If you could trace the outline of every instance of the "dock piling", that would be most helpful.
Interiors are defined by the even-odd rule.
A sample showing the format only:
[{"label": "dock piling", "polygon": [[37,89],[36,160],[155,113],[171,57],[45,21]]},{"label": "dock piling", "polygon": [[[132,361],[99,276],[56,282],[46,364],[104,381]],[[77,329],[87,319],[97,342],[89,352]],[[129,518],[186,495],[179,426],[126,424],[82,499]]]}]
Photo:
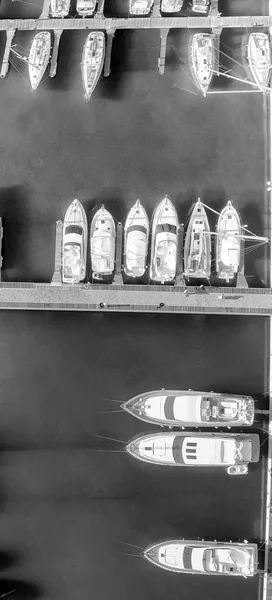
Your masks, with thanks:
[{"label": "dock piling", "polygon": [[104,66],[104,77],[109,77],[111,70],[111,60],[112,48],[113,40],[115,33],[116,29],[109,29],[111,30],[107,30],[107,39],[106,50]]},{"label": "dock piling", "polygon": [[57,69],[58,56],[59,48],[60,41],[63,30],[54,30],[54,35],[53,48],[51,61],[50,66],[49,75],[50,77],[54,77],[56,75]]},{"label": "dock piling", "polygon": [[165,68],[165,61],[167,45],[167,39],[169,31],[169,29],[161,29],[160,32],[160,53],[158,61],[158,68],[159,74],[164,74]]},{"label": "dock piling", "polygon": [[116,267],[113,282],[114,283],[118,285],[122,285],[123,281],[121,272],[122,268],[122,241],[123,227],[121,222],[118,222],[117,228],[116,249]]},{"label": "dock piling", "polygon": [[48,19],[50,16],[50,8],[51,0],[44,0],[42,11],[41,15],[40,15],[39,19],[43,20],[44,19]]},{"label": "dock piling", "polygon": [[55,249],[55,258],[54,273],[51,281],[51,285],[62,285],[62,277],[61,273],[62,263],[62,242],[63,228],[63,224],[60,220],[56,222],[56,226]]},{"label": "dock piling", "polygon": [[154,0],[154,4],[153,6],[152,13],[153,17],[160,17],[161,15],[160,8],[161,0]]},{"label": "dock piling", "polygon": [[16,33],[16,29],[6,30],[6,42],[4,54],[1,67],[0,77],[2,78],[6,77],[7,74],[9,69],[9,58],[11,49],[11,45],[15,34]]},{"label": "dock piling", "polygon": [[98,0],[98,5],[96,13],[96,17],[100,18],[104,18],[104,10],[105,0]]}]

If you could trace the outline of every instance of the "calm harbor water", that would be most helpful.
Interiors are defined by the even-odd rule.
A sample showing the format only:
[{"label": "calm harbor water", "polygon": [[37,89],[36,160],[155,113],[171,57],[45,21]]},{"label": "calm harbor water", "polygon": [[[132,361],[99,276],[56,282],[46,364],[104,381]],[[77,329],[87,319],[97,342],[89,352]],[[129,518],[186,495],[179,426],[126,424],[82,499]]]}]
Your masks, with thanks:
[{"label": "calm harbor water", "polygon": [[[4,312],[0,313],[1,450],[0,469],[1,496],[0,531],[3,570],[0,581],[0,593],[16,589],[13,599],[67,600],[111,597],[122,599],[188,598],[257,599],[258,581],[176,576],[156,569],[138,557],[124,555],[138,552],[121,541],[143,547],[156,540],[170,537],[246,539],[260,541],[262,462],[252,467],[247,478],[232,478],[220,471],[169,470],[142,464],[118,451],[123,444],[96,438],[96,433],[126,441],[135,434],[152,428],[124,414],[105,412],[119,407],[104,398],[125,399],[142,391],[161,387],[190,388],[252,394],[259,400],[264,391],[265,319],[251,319],[149,315],[116,315]],[[157,202],[167,192],[177,206],[181,222],[185,223],[191,206],[198,195],[211,207],[220,209],[227,199],[232,197],[249,228],[258,234],[266,231],[263,98],[261,94],[209,96],[206,101],[194,93],[187,66],[188,31],[169,33],[166,75],[158,75],[159,32],[117,32],[114,39],[111,77],[101,81],[90,104],[84,103],[80,74],[81,54],[86,32],[67,32],[62,36],[57,77],[45,81],[34,95],[14,66],[5,80],[1,80],[0,109],[1,134],[0,191],[0,213],[4,218],[4,281],[50,281],[53,272],[55,221],[62,218],[69,202],[77,196],[84,204],[89,220],[93,209],[103,201],[118,220],[123,220],[131,204],[140,196],[150,216]],[[38,16],[42,7],[3,0],[0,7],[1,17]],[[265,279],[265,251],[261,249],[246,256],[246,272],[259,281]],[[262,2],[235,0],[227,3],[232,14],[257,14],[265,8]],[[223,42],[241,57],[242,32],[225,32]],[[15,42],[26,52],[33,34],[17,33]],[[106,5],[107,12],[124,13],[125,0]],[[15,59],[14,63],[26,78],[26,68]],[[5,35],[0,40],[3,49]]]}]

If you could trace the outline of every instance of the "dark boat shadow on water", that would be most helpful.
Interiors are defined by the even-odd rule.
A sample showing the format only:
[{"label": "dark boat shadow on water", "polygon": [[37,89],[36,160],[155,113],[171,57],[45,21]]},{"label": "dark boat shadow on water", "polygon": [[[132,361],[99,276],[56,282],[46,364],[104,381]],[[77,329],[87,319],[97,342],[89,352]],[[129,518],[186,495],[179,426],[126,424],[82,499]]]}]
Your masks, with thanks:
[{"label": "dark boat shadow on water", "polygon": [[7,551],[0,551],[0,571],[3,571],[18,565],[20,562],[21,564],[21,558],[20,556],[17,552],[9,550]]},{"label": "dark boat shadow on water", "polygon": [[111,69],[109,77],[101,77],[98,85],[99,95],[103,98],[109,98],[113,100],[119,100],[123,98],[125,89],[125,81],[129,67],[129,55],[132,44],[132,40],[134,33],[132,30],[125,31],[121,30],[117,30],[113,39],[111,59]]},{"label": "dark boat shadow on water", "polygon": [[[60,42],[58,56],[57,72],[55,77],[52,78],[48,77],[43,81],[43,87],[47,90],[71,91],[74,86],[80,77],[80,64],[84,43],[87,35],[81,35],[85,33],[83,32],[72,31],[63,31]],[[83,95],[83,89],[81,84],[82,93]]]},{"label": "dark boat shadow on water", "polygon": [[35,600],[42,597],[43,594],[41,589],[35,584],[31,582],[13,579],[0,579],[0,598],[6,598],[12,600]]},{"label": "dark boat shadow on water", "polygon": [[129,14],[129,0],[126,1],[122,0],[105,0],[104,10],[104,14],[106,18],[127,18]]},{"label": "dark boat shadow on water", "polygon": [[28,254],[30,250],[28,241],[31,224],[29,216],[29,194],[26,186],[16,186],[8,188],[0,188],[0,216],[3,217],[3,239],[2,252],[3,260],[2,277],[3,281],[23,281],[28,279]]}]

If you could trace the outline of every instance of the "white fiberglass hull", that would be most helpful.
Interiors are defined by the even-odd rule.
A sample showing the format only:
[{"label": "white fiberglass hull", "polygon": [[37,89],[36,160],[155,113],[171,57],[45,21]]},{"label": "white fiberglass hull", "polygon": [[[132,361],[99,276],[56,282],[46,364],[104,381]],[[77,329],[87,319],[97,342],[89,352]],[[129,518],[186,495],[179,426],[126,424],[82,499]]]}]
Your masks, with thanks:
[{"label": "white fiberglass hull", "polygon": [[51,37],[50,32],[44,31],[46,32],[40,32],[34,36],[31,46],[29,55],[28,66],[29,75],[31,87],[33,91],[36,90],[43,77],[47,67],[50,59],[51,43]]},{"label": "white fiberglass hull", "polygon": [[138,199],[137,201],[130,210],[127,216],[124,229],[124,273],[130,277],[142,277],[146,270],[146,264],[148,248],[149,228],[149,221],[146,211]]},{"label": "white fiberglass hull", "polygon": [[258,548],[257,544],[251,543],[208,541],[176,539],[167,540],[148,546],[143,553],[144,558],[154,565],[171,572],[207,575],[251,577],[257,573],[258,569]]},{"label": "white fiberglass hull", "polygon": [[[67,210],[64,218],[63,227],[62,252],[62,273],[63,283],[76,284],[83,280],[86,276],[87,246],[88,227],[86,214],[83,206],[78,200],[74,200],[70,205]],[[79,236],[78,233],[81,229],[81,233]]]},{"label": "white fiberglass hull", "polygon": [[85,42],[83,50],[81,66],[82,79],[84,92],[85,97],[87,101],[90,100],[92,94],[99,80],[103,67],[105,55],[105,36],[103,32],[99,31],[94,31],[89,34]]},{"label": "white fiberglass hull", "polygon": [[171,13],[179,12],[182,9],[183,5],[183,0],[162,0],[161,3],[161,10],[162,12]]},{"label": "white fiberglass hull", "polygon": [[144,16],[149,14],[153,6],[154,0],[130,0],[129,9],[129,13],[132,15],[140,15]]},{"label": "white fiberglass hull", "polygon": [[218,394],[214,392],[209,392],[186,390],[166,390],[164,389],[147,392],[136,396],[130,399],[121,405],[121,408],[133,416],[143,421],[156,425],[174,427],[231,427],[252,426],[254,419],[254,401],[251,396],[247,396],[223,394]]},{"label": "white fiberglass hull", "polygon": [[265,33],[257,32],[249,34],[247,49],[247,58],[251,74],[254,81],[261,91],[265,92],[268,86],[271,74],[271,52],[269,36]]},{"label": "white fiberglass hull", "polygon": [[102,205],[93,218],[90,230],[90,250],[92,273],[92,278],[99,281],[105,276],[107,277],[113,275],[115,268],[116,229],[114,220],[110,212]]},{"label": "white fiberglass hull", "polygon": [[198,200],[191,215],[186,234],[184,250],[184,273],[186,278],[198,279],[209,279],[211,272],[211,239],[209,221],[203,204]]},{"label": "white fiberglass hull", "polygon": [[211,0],[193,0],[192,8],[192,12],[204,15],[207,15],[209,11],[210,1]]},{"label": "white fiberglass hull", "polygon": [[67,17],[69,13],[71,0],[51,0],[51,14],[53,18],[63,18]]},{"label": "white fiberglass hull", "polygon": [[94,12],[96,8],[97,0],[77,0],[76,7],[76,11],[80,16],[85,17],[90,17],[94,15]]},{"label": "white fiberglass hull", "polygon": [[258,434],[234,433],[221,433],[181,431],[168,431],[170,432],[149,433],[136,436],[126,445],[125,449],[130,455],[139,460],[147,463],[171,467],[194,467],[213,468],[218,467],[226,469],[234,466],[247,467],[249,463],[259,462],[260,450],[260,442]]},{"label": "white fiberglass hull", "polygon": [[179,225],[177,212],[173,204],[166,195],[165,198],[160,202],[156,208],[153,216],[151,238],[150,273],[150,280],[162,284],[167,283],[173,283],[176,277],[178,245],[178,235]]},{"label": "white fiberglass hull", "polygon": [[241,227],[240,218],[237,211],[233,206],[231,201],[229,201],[220,214],[217,225],[216,246],[216,267],[217,275],[219,278],[228,282],[232,281],[238,272],[241,258]]},{"label": "white fiberglass hull", "polygon": [[195,83],[205,97],[207,93],[211,83],[214,72],[215,64],[215,39],[213,34],[205,33],[197,33],[192,36],[189,43],[189,63]]}]

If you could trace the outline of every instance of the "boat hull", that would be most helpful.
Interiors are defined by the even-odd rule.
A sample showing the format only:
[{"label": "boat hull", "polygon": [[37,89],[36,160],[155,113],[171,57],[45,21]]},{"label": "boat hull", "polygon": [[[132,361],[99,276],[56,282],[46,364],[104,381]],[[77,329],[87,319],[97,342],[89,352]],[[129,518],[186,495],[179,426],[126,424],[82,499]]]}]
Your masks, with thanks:
[{"label": "boat hull", "polygon": [[93,16],[96,8],[97,0],[77,0],[76,7],[76,11],[79,16],[85,17],[89,17]]},{"label": "boat hull", "polygon": [[[143,553],[144,558],[154,565],[166,570],[173,572],[180,573],[207,575],[252,577],[258,572],[258,545],[253,543],[229,542],[194,540],[174,539],[172,540],[167,540],[148,546]],[[232,553],[236,560],[227,560],[226,551]],[[217,559],[216,564],[212,556],[215,555]],[[212,560],[205,560],[208,555]]]},{"label": "boat hull", "polygon": [[[62,278],[64,283],[76,284],[83,280],[86,276],[87,248],[87,243],[88,229],[86,213],[82,205],[78,200],[74,200],[70,205],[67,210],[64,218],[63,227],[62,252]],[[74,233],[81,230],[81,235],[76,234]]]},{"label": "boat hull", "polygon": [[115,268],[116,229],[114,220],[110,212],[102,205],[102,206],[95,214],[92,221],[90,231],[90,250],[92,274],[92,279],[99,281],[103,280],[103,277],[109,277],[113,275]]},{"label": "boat hull", "polygon": [[81,66],[82,82],[83,84],[84,94],[86,101],[90,100],[91,96],[94,91],[100,77],[103,67],[105,55],[105,36],[103,32],[99,31],[94,31],[89,34],[85,42],[83,50]]},{"label": "boat hull", "polygon": [[51,14],[53,18],[63,18],[67,17],[69,13],[71,0],[51,0]]},{"label": "boat hull", "polygon": [[161,3],[161,12],[169,13],[173,13],[181,11],[183,7],[183,0],[162,0]]},{"label": "boat hull", "polygon": [[28,68],[31,87],[32,91],[36,90],[42,79],[44,75],[50,59],[51,43],[51,37],[50,32],[44,31],[46,32],[40,32],[34,36],[31,46],[29,56]]},{"label": "boat hull", "polygon": [[138,15],[145,16],[149,14],[153,6],[154,2],[154,0],[130,0],[129,7],[129,14],[132,15]]},{"label": "boat hull", "polygon": [[166,196],[159,204],[156,208],[153,216],[151,238],[150,271],[150,280],[156,283],[169,284],[174,283],[176,275],[178,255],[178,239],[179,223],[176,209],[170,199]]},{"label": "boat hull", "polygon": [[148,248],[149,230],[149,222],[147,214],[144,208],[138,200],[130,210],[127,216],[124,229],[124,272],[127,277],[142,277],[146,270],[146,265]]},{"label": "boat hull", "polygon": [[249,35],[246,50],[246,56],[251,77],[261,91],[266,93],[271,74],[271,51],[269,37],[266,33],[254,32]]},{"label": "boat hull", "polygon": [[202,468],[211,468],[246,467],[250,463],[254,463],[259,461],[260,451],[260,442],[258,434],[235,433],[187,432],[171,432],[150,433],[136,436],[129,441],[125,448],[129,454],[140,461],[151,464],[169,467]]},{"label": "boat hull", "polygon": [[197,87],[205,97],[211,84],[215,68],[215,37],[213,34],[203,33],[198,33],[193,35],[192,35],[189,41],[189,64],[193,79]]},{"label": "boat hull", "polygon": [[121,408],[133,416],[147,423],[156,424],[163,426],[176,427],[232,427],[251,426],[254,421],[254,399],[250,396],[244,396],[223,394],[219,394],[212,392],[177,390],[158,390],[137,395],[121,405]]},{"label": "boat hull", "polygon": [[187,279],[209,279],[211,272],[211,241],[209,221],[204,206],[199,200],[195,206],[191,215],[188,226],[185,238],[184,253],[184,274]]},{"label": "boat hull", "polygon": [[216,248],[216,269],[218,278],[229,282],[234,279],[238,272],[241,259],[241,226],[239,214],[230,201],[229,201],[220,214],[217,225]]}]

